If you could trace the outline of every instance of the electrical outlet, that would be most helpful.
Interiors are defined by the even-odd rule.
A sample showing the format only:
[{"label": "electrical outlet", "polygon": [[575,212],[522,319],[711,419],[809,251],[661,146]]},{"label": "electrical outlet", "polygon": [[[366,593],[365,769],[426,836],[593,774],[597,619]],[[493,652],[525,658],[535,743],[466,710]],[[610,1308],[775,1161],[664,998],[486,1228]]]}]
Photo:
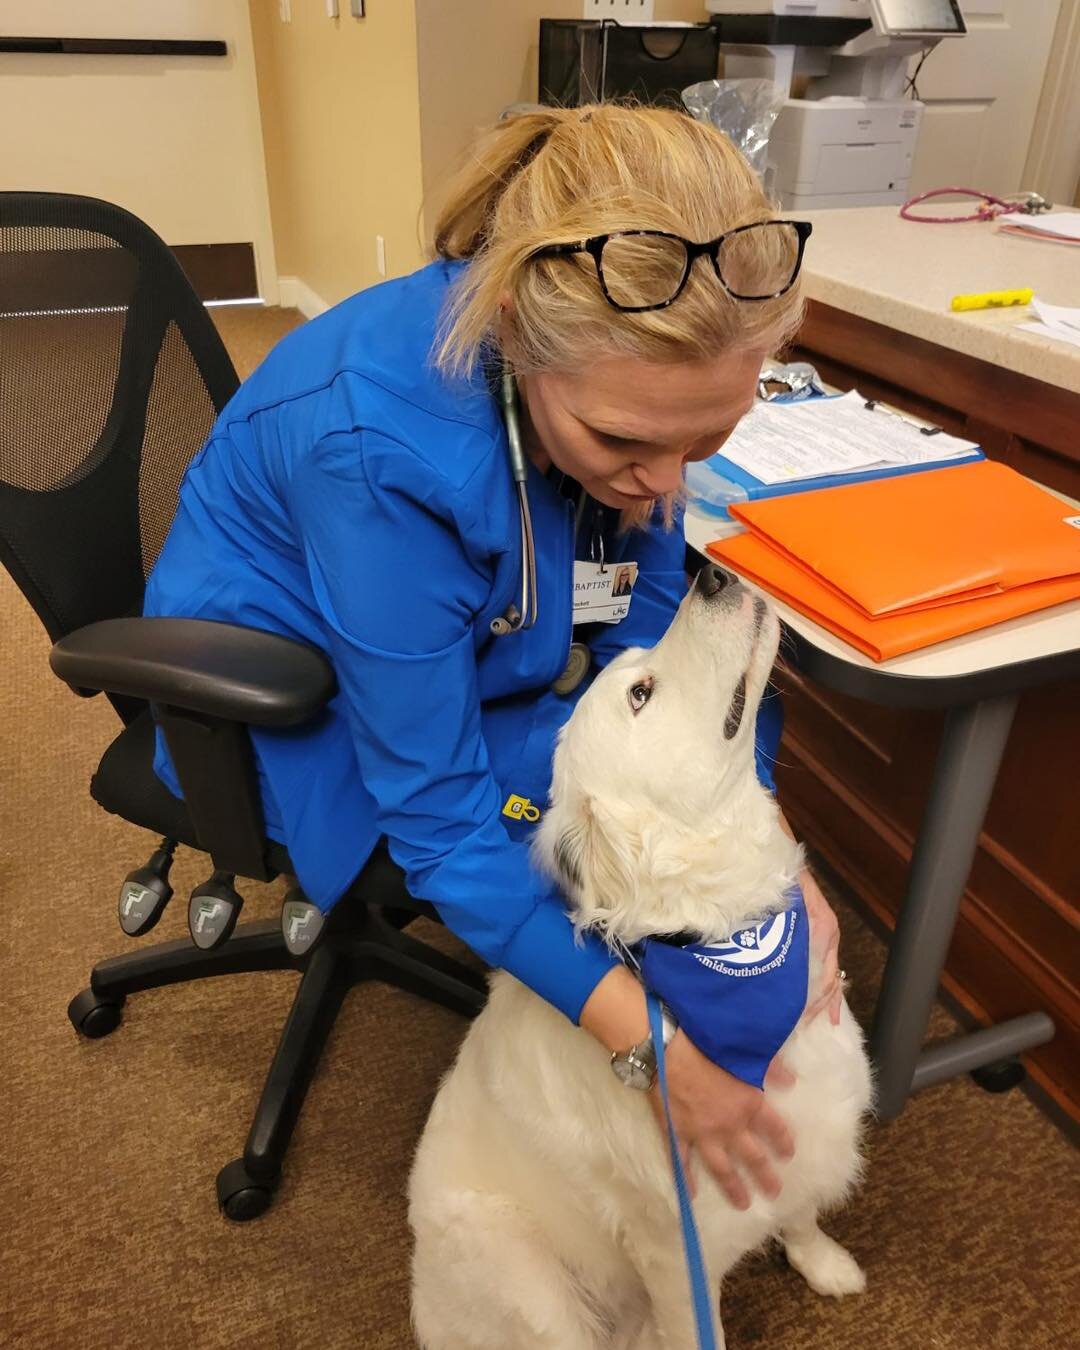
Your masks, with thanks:
[{"label": "electrical outlet", "polygon": [[384,277],[387,275],[385,241],[384,236],[378,235],[375,237],[376,253],[376,265],[379,275]]},{"label": "electrical outlet", "polygon": [[291,0],[279,0],[279,14],[281,22],[288,23],[292,21],[291,6]]},{"label": "electrical outlet", "polygon": [[583,0],[583,17],[590,20],[613,19],[623,22],[651,23],[654,19],[654,0]]}]

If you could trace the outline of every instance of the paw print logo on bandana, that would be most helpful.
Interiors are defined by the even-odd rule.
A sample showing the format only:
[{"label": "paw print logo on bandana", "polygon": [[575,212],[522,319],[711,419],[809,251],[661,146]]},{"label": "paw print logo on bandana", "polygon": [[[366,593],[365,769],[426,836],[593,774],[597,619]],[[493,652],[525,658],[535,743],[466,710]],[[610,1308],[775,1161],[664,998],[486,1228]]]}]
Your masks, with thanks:
[{"label": "paw print logo on bandana", "polygon": [[704,960],[724,966],[739,968],[748,974],[757,973],[755,968],[768,966],[771,960],[779,954],[782,960],[782,948],[790,940],[795,924],[795,911],[789,910],[770,916],[758,924],[735,931],[728,941],[695,948]]}]

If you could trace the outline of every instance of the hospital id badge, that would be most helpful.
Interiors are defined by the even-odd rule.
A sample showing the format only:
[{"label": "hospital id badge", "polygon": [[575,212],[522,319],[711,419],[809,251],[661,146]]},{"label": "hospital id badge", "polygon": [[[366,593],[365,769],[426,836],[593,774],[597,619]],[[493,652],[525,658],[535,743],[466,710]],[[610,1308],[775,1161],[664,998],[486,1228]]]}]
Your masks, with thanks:
[{"label": "hospital id badge", "polygon": [[616,623],[622,620],[629,611],[633,587],[636,582],[638,567],[636,562],[606,564],[602,562],[575,561],[573,583],[573,624],[599,622]]}]

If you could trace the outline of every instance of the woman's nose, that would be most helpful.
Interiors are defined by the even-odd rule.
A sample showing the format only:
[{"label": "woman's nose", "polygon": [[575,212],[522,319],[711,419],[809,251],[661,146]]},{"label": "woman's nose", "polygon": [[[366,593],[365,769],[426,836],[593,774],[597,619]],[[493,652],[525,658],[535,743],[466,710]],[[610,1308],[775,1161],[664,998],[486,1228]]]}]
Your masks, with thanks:
[{"label": "woman's nose", "polygon": [[643,490],[652,496],[658,497],[677,490],[682,486],[684,457],[680,454],[663,460],[651,460],[646,467],[637,467],[635,475]]}]

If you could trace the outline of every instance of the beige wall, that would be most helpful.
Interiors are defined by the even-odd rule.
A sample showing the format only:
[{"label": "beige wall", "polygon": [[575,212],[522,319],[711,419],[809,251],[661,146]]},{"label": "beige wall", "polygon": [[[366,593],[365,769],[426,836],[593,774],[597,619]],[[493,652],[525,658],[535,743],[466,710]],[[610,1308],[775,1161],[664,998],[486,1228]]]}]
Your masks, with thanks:
[{"label": "beige wall", "polygon": [[[430,234],[432,216],[443,187],[478,129],[491,123],[510,103],[537,100],[539,18],[581,18],[581,0],[421,0],[416,0],[419,78],[421,94],[421,135],[426,231]],[[703,0],[656,0],[655,20],[703,21],[706,16]]]},{"label": "beige wall", "polygon": [[411,271],[421,260],[418,232],[421,184],[414,0],[368,0],[366,19],[352,19],[347,0],[341,0],[341,18],[327,19],[322,0],[292,0],[292,22],[280,21],[278,0],[250,0],[271,205],[280,275],[296,278],[329,305],[380,279],[376,266],[375,236],[385,237],[388,275]]},{"label": "beige wall", "polygon": [[[508,103],[536,99],[538,18],[580,16],[580,0],[367,0],[367,18],[355,21],[342,0],[340,19],[328,20],[322,0],[291,0],[292,22],[281,22],[278,0],[250,0],[270,200],[283,303],[298,303],[308,314],[380,279],[376,267],[375,235],[385,237],[388,276],[408,272],[429,256],[421,208],[428,217],[442,187],[478,127],[493,121]],[[702,19],[701,0],[657,0],[657,19]]]},{"label": "beige wall", "polygon": [[108,199],[128,209],[151,225],[170,245],[252,241],[264,297],[276,301],[277,272],[271,232],[247,0],[185,0],[149,4],[142,0],[0,0],[0,34],[40,36],[214,38],[228,43],[226,58],[0,54],[0,188],[76,193]]}]

